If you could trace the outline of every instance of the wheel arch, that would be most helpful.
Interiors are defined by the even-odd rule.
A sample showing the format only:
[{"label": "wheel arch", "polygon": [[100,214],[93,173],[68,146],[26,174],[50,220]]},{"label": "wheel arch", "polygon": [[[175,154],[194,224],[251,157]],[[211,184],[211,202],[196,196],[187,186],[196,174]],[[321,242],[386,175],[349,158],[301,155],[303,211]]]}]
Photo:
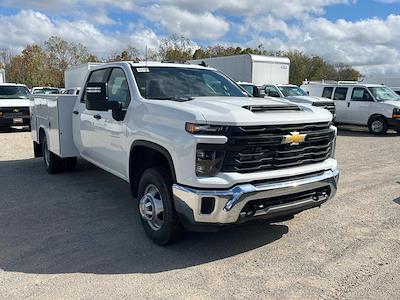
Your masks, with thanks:
[{"label": "wheel arch", "polygon": [[371,115],[368,120],[368,124],[373,120],[378,118],[382,118],[386,120],[388,119],[382,114],[376,113],[375,113]]},{"label": "wheel arch", "polygon": [[[136,196],[138,191],[138,184],[141,174],[147,169],[151,167],[160,166],[165,166],[170,170],[171,176],[174,182],[176,182],[176,176],[174,164],[171,155],[167,149],[162,146],[152,142],[144,140],[138,140],[133,142],[130,148],[129,161],[129,180],[131,185],[132,191],[134,196]],[[151,160],[148,159],[151,157]]]}]

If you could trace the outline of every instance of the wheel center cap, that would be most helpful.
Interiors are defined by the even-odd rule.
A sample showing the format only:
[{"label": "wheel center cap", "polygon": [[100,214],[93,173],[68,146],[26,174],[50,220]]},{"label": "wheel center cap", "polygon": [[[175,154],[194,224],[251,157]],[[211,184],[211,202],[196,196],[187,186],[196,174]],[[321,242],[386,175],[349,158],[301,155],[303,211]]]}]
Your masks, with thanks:
[{"label": "wheel center cap", "polygon": [[154,216],[154,199],[151,195],[147,194],[146,193],[141,199],[139,203],[139,208],[141,216],[147,220],[152,220]]}]

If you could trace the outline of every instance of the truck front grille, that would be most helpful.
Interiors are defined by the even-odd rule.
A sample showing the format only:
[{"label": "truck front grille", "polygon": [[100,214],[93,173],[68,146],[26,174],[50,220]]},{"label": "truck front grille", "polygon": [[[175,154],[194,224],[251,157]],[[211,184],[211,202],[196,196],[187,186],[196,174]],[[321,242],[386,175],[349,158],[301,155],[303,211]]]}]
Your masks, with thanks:
[{"label": "truck front grille", "polygon": [[[229,128],[227,136],[229,141],[224,145],[225,157],[220,172],[237,172],[242,173],[280,169],[321,162],[330,157],[334,141],[335,135],[334,130],[330,129],[330,124],[326,123],[317,123],[313,124],[288,125],[272,126],[232,127]],[[304,141],[298,144],[287,142],[286,138],[291,137],[293,133],[306,134]]]},{"label": "truck front grille", "polygon": [[313,104],[313,106],[320,107],[325,109],[332,113],[332,115],[335,115],[336,110],[335,105],[334,103],[330,102],[317,102]]},{"label": "truck front grille", "polygon": [[5,117],[16,117],[25,116],[29,116],[29,107],[0,107],[0,116]]}]

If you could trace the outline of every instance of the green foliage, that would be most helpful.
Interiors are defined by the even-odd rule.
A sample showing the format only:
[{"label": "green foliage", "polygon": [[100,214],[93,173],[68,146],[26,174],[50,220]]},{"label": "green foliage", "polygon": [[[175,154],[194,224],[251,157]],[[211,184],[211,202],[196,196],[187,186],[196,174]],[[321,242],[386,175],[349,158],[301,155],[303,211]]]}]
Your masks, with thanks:
[{"label": "green foliage", "polygon": [[311,56],[298,51],[282,51],[268,52],[262,44],[255,48],[244,48],[218,44],[213,46],[199,47],[193,41],[180,35],[174,34],[161,40],[159,49],[148,49],[145,54],[140,52],[137,48],[129,46],[120,53],[115,53],[106,59],[101,59],[90,53],[86,47],[79,43],[69,42],[54,36],[50,37],[42,46],[34,44],[26,47],[21,54],[14,56],[6,49],[0,49],[0,68],[5,68],[7,80],[11,82],[26,83],[29,87],[36,86],[44,86],[48,85],[62,87],[64,83],[64,70],[73,65],[89,62],[134,61],[145,60],[155,60],[183,62],[193,59],[198,59],[222,56],[249,54],[280,56],[288,56],[291,62],[290,71],[290,82],[297,85],[301,84],[303,80],[319,80],[323,79],[338,80],[356,80],[362,75],[350,66],[343,64],[329,64],[322,58],[318,56]]},{"label": "green foliage", "polygon": [[119,54],[114,54],[105,60],[106,62],[121,61],[134,61],[136,62],[140,60],[140,54],[138,49],[134,47],[130,46],[128,48],[124,50]]}]

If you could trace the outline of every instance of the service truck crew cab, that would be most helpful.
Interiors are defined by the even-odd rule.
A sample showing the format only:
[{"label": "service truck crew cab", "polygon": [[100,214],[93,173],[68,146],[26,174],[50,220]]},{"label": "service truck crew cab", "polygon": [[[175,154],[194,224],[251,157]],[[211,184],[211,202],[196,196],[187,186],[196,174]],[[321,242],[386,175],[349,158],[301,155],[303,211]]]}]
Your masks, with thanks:
[{"label": "service truck crew cab", "polygon": [[268,219],[293,215],[303,210],[321,205],[335,194],[339,174],[334,154],[335,148],[336,128],[331,126],[332,116],[328,111],[314,107],[302,107],[279,100],[251,98],[235,83],[215,69],[194,65],[142,62],[121,62],[106,64],[90,71],[78,96],[60,96],[43,95],[31,97],[33,126],[32,131],[36,156],[43,155],[47,170],[51,173],[73,168],[78,155],[130,183],[134,195],[137,199],[143,227],[149,237],[158,244],[166,244],[177,238],[183,228],[194,230],[210,230],[256,219]]}]

